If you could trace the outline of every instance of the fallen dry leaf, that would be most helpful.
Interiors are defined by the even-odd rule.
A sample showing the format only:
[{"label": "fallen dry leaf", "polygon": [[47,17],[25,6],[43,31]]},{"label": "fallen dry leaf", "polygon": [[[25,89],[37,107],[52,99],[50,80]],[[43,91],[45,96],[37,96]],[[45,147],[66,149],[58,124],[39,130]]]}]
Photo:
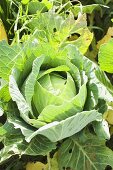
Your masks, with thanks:
[{"label": "fallen dry leaf", "polygon": [[2,21],[0,18],[0,41],[3,40],[9,41],[7,39],[7,35]]},{"label": "fallen dry leaf", "polygon": [[97,45],[97,49],[101,48],[100,47],[100,45],[101,45],[108,42],[112,37],[113,35],[113,27],[109,27],[109,28],[105,36],[99,41],[98,41]]},{"label": "fallen dry leaf", "polygon": [[32,163],[34,162],[29,162],[28,164],[27,162],[26,169],[27,170],[46,170],[46,165],[40,162]]}]

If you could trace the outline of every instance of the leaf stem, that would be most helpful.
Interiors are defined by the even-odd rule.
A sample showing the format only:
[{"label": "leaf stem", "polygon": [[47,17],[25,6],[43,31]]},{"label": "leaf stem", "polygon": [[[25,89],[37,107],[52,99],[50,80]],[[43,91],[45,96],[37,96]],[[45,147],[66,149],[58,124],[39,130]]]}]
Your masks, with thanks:
[{"label": "leaf stem", "polygon": [[48,168],[48,170],[51,170],[51,162],[50,159],[51,161],[50,157],[50,153],[48,153],[47,156]]}]

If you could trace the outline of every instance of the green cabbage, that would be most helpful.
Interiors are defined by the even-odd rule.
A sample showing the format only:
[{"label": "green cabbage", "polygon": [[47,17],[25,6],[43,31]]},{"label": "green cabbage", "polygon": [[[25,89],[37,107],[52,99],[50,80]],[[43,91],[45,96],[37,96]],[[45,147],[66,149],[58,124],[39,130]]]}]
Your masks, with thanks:
[{"label": "green cabbage", "polygon": [[[10,46],[4,42],[0,42],[0,74],[1,78],[0,95],[0,105],[1,115],[5,114],[7,118],[6,122],[1,128],[0,135],[2,136],[1,140],[4,146],[0,153],[0,161],[2,162],[7,159],[16,154],[23,155],[23,154],[32,155],[47,155],[47,153],[56,149],[56,142],[68,141],[61,146],[60,154],[62,155],[62,148],[67,148],[65,156],[71,154],[70,149],[77,147],[79,153],[79,150],[84,152],[83,155],[87,155],[87,159],[91,160],[91,156],[86,153],[83,144],[88,142],[93,144],[97,139],[97,145],[93,146],[98,149],[99,144],[103,148],[106,139],[110,138],[108,124],[104,127],[102,119],[104,113],[107,109],[107,105],[109,101],[113,102],[113,98],[111,94],[101,82],[103,82],[111,86],[110,82],[108,83],[104,73],[100,70],[98,66],[83,55],[87,50],[92,39],[92,35],[87,27],[85,15],[81,15],[75,23],[73,15],[69,15],[65,20],[62,16],[50,13],[39,14],[36,18],[32,18],[28,24],[34,32],[30,36],[30,40],[22,44]],[[69,39],[74,33],[80,34],[79,38],[71,41]],[[65,162],[61,163],[64,167],[67,158],[63,156]],[[85,137],[85,132],[88,131],[89,136]],[[92,127],[90,132],[87,128]],[[109,148],[105,153],[109,153]],[[74,156],[78,159],[78,155]],[[100,76],[103,81],[100,81]],[[80,158],[83,158],[82,153]],[[93,134],[95,130],[96,135]],[[105,157],[103,153],[103,160]],[[110,159],[111,161],[112,153]]]}]

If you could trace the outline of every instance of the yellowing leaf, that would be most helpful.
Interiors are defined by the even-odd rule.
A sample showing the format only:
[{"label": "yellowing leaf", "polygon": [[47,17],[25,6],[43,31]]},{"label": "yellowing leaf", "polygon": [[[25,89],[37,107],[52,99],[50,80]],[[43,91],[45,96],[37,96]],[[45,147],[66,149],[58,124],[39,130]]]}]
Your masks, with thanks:
[{"label": "yellowing leaf", "polygon": [[36,162],[36,163],[31,162],[27,163],[26,168],[26,170],[50,170],[48,169],[55,170],[59,170],[58,162],[57,159],[58,155],[56,152],[53,157],[53,158],[49,158],[50,160],[49,159],[49,163],[46,164],[46,165],[40,162]]},{"label": "yellowing leaf", "polygon": [[29,162],[28,164],[27,162],[26,169],[27,170],[47,170],[45,169],[46,167],[44,166],[46,165],[40,162],[32,163],[34,162]]},{"label": "yellowing leaf", "polygon": [[113,109],[110,105],[107,111],[107,112],[104,113],[104,117],[109,124],[112,125],[113,125]]},{"label": "yellowing leaf", "polygon": [[100,46],[101,45],[108,42],[112,37],[113,35],[113,27],[109,27],[109,28],[106,35],[99,41],[98,40],[97,47],[99,50]]},{"label": "yellowing leaf", "polygon": [[51,168],[51,170],[59,170],[58,161],[57,162],[58,153],[56,152],[53,157],[54,158],[50,159],[50,166],[49,168],[49,164],[47,162],[46,169],[47,170],[49,170],[47,169]]},{"label": "yellowing leaf", "polygon": [[80,29],[81,35],[76,41],[74,44],[78,47],[81,53],[84,54],[87,52],[88,48],[90,45],[92,41],[93,37],[93,33],[90,32],[88,28],[86,28],[81,31]]},{"label": "yellowing leaf", "polygon": [[110,133],[112,136],[113,132],[113,126],[110,126]]},{"label": "yellowing leaf", "polygon": [[42,3],[44,3],[48,9],[51,9],[53,5],[52,2],[51,2],[47,0],[42,0]]},{"label": "yellowing leaf", "polygon": [[28,5],[29,0],[22,0],[22,2],[21,0],[22,4],[26,5],[27,3]]},{"label": "yellowing leaf", "polygon": [[1,18],[0,20],[0,42],[2,40],[6,40],[7,42],[7,35],[3,24]]}]

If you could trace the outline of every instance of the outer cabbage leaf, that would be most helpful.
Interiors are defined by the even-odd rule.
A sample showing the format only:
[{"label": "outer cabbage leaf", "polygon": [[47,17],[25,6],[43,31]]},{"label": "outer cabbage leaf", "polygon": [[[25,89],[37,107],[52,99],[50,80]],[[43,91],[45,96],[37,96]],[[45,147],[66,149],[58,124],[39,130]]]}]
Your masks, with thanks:
[{"label": "outer cabbage leaf", "polygon": [[36,1],[32,1],[30,2],[29,2],[28,6],[28,10],[30,14],[36,14],[38,11],[43,12],[47,11],[47,8],[45,4],[41,2]]},{"label": "outer cabbage leaf", "polygon": [[27,122],[29,122],[29,116],[28,115],[31,110],[31,109],[26,101],[24,97],[21,93],[18,88],[18,86],[13,76],[11,74],[10,79],[9,88],[10,94],[12,98],[12,100],[16,102],[19,110],[20,112],[20,116]]},{"label": "outer cabbage leaf", "polygon": [[1,41],[0,44],[0,78],[1,76],[4,80],[8,80],[8,78],[11,72],[12,67],[15,65],[19,68],[22,69],[24,62],[22,51],[22,48],[19,46],[9,46],[5,41]]},{"label": "outer cabbage leaf", "polygon": [[105,86],[110,93],[112,96],[113,94],[113,86],[108,78],[103,71],[102,71],[98,68],[96,71],[96,76],[101,83]]},{"label": "outer cabbage leaf", "polygon": [[110,137],[109,126],[107,121],[103,120],[102,122],[94,122],[93,125],[95,131],[98,137],[106,140],[107,138],[109,141]]},{"label": "outer cabbage leaf", "polygon": [[73,14],[76,16],[78,16],[79,12],[81,12],[89,14],[93,13],[94,11],[98,11],[102,12],[102,7],[106,8],[110,8],[109,7],[101,4],[90,4],[92,5],[79,6],[75,5],[72,10]]},{"label": "outer cabbage leaf", "polygon": [[2,102],[5,101],[6,102],[10,100],[10,96],[8,88],[8,82],[1,78],[0,81],[0,98]]},{"label": "outer cabbage leaf", "polygon": [[112,60],[113,52],[112,48],[113,44],[113,39],[112,39],[108,41],[109,42],[102,45],[101,46],[99,50],[99,55],[98,55],[100,67],[102,70],[110,73],[113,73],[113,64]]},{"label": "outer cabbage leaf", "polygon": [[84,133],[84,131],[81,132],[71,137],[65,141],[64,142],[61,146],[59,150],[58,155],[59,168],[60,170],[68,168],[70,168],[74,170],[82,170],[80,169],[89,170],[101,170],[105,169],[106,166],[109,165],[112,167],[113,167],[113,154],[112,150],[111,150],[105,146],[105,140],[97,138],[97,136],[91,134],[90,132]]},{"label": "outer cabbage leaf", "polygon": [[[88,108],[90,109],[95,107],[96,104],[98,107],[99,100],[103,99],[102,100],[102,101],[105,100],[107,102],[113,101],[113,98],[111,94],[110,95],[111,91],[109,90],[111,87],[111,85],[104,73],[99,69],[98,65],[88,59],[84,57],[83,59],[84,61],[84,69],[86,74],[89,79],[87,88],[88,92],[87,100],[86,103],[85,108],[88,109]],[[107,87],[110,86],[108,87],[110,88],[106,88],[104,84],[105,83]],[[100,105],[98,108],[99,109]]]},{"label": "outer cabbage leaf", "polygon": [[[53,142],[55,142],[65,138],[73,135],[81,130],[89,123],[95,120],[100,120],[102,119],[102,115],[96,111],[94,110],[91,111],[86,111],[78,113],[75,115],[59,122],[57,121],[51,122],[53,123],[48,123],[48,124],[42,127],[37,130],[27,124],[15,114],[16,115],[12,115],[14,116],[9,115],[9,119],[10,123],[12,123],[16,129],[19,128],[24,136],[25,136],[26,141],[29,142],[36,136],[38,137],[38,135],[42,135],[46,137]],[[36,121],[38,120],[34,120],[34,122]]]},{"label": "outer cabbage leaf", "polygon": [[[24,155],[22,154],[29,155],[34,155],[32,156],[39,155],[45,155],[52,150],[56,148],[56,144],[49,141],[46,137],[38,135],[38,136],[32,139],[30,143],[27,143],[24,138],[24,137],[21,132],[20,129],[15,129],[13,125],[11,123],[7,122],[2,126],[2,131],[1,130],[0,128],[0,136],[4,140],[2,141],[4,145],[3,149],[1,149],[0,154],[0,163],[2,163],[12,156],[17,154],[18,155]],[[1,133],[2,132],[4,132],[6,133]],[[10,114],[9,112],[8,114]],[[9,115],[8,116],[9,118]]]},{"label": "outer cabbage leaf", "polygon": [[[30,21],[28,25],[33,31],[37,29],[38,30],[37,34],[37,38],[40,43],[46,41],[46,46],[48,42],[54,50],[58,50],[58,49],[63,47],[68,44],[73,44],[78,47],[79,50],[84,54],[87,50],[92,40],[93,36],[93,34],[88,30],[87,25],[86,19],[85,15],[81,16],[75,21],[73,14],[71,14],[65,19],[61,16],[53,13],[47,12],[49,13],[44,13],[39,15],[38,18],[34,18]],[[73,35],[71,34],[76,34],[81,36],[76,39],[73,39],[71,42],[69,37]],[[85,41],[86,43],[84,44],[83,42]]]}]

